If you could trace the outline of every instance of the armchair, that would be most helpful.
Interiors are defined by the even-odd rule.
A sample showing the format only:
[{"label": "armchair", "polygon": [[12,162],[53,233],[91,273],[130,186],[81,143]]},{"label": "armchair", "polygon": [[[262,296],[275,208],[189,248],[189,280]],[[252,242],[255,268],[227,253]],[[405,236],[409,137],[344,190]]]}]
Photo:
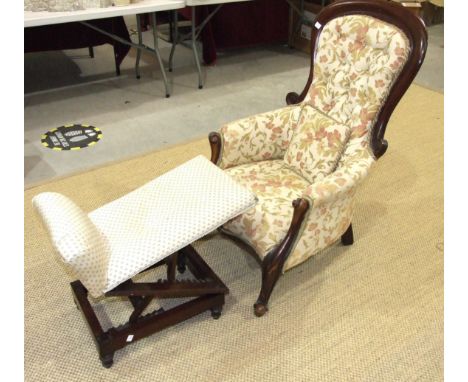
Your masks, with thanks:
[{"label": "armchair", "polygon": [[226,124],[219,131],[210,134],[209,139],[212,151],[211,160],[242,184],[256,193],[259,201],[255,207],[225,224],[221,231],[247,244],[256,254],[262,265],[262,282],[259,296],[254,306],[255,315],[262,316],[268,309],[268,301],[280,275],[340,239],[345,246],[353,244],[352,219],[355,193],[377,159],[385,153],[388,145],[384,137],[387,123],[395,107],[411,83],[423,62],[427,46],[427,33],[423,22],[399,4],[381,0],[342,0],[325,7],[316,18],[311,37],[311,68],[307,83],[301,94],[289,93],[286,98],[288,106]]}]

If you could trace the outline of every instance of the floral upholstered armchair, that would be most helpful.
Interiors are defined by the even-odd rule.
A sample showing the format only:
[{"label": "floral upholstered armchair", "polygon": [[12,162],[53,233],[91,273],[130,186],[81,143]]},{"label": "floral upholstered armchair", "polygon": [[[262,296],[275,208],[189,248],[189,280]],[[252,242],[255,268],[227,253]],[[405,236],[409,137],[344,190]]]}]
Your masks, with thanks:
[{"label": "floral upholstered armchair", "polygon": [[413,80],[423,61],[427,45],[427,32],[422,21],[397,3],[380,0],[346,0],[332,3],[318,15],[312,33],[312,59],[309,79],[302,94],[290,93],[285,97],[289,106],[229,123],[209,136],[212,152],[212,161],[257,195],[259,202],[255,207],[225,224],[222,231],[246,243],[255,251],[262,263],[262,282],[260,294],[254,307],[256,316],[261,316],[268,310],[267,304],[273,289],[280,275],[340,239],[345,246],[353,243],[352,219],[355,194],[360,183],[367,175],[373,164],[388,149],[384,136],[387,123],[395,107]]}]

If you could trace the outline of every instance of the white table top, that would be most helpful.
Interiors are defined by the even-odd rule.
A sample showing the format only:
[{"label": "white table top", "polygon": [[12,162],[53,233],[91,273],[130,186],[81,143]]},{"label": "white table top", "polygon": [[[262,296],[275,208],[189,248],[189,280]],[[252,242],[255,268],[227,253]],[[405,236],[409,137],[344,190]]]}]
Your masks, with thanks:
[{"label": "white table top", "polygon": [[253,1],[251,0],[186,0],[185,2],[187,6],[199,6],[203,5],[220,4],[231,3],[238,2]]},{"label": "white table top", "polygon": [[30,27],[63,23],[107,18],[128,15],[132,15],[153,12],[180,9],[186,6],[185,0],[142,0],[137,3],[133,3],[127,6],[100,8],[87,9],[79,11],[59,12],[40,12],[24,11],[24,27]]}]

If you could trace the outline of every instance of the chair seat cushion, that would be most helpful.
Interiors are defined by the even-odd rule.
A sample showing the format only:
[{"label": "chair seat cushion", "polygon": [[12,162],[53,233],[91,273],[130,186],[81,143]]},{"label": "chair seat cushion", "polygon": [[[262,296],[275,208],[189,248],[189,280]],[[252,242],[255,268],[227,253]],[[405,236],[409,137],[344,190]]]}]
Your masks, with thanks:
[{"label": "chair seat cushion", "polygon": [[305,178],[311,183],[322,179],[326,176],[333,172],[344,150],[350,131],[347,126],[338,122],[318,111],[310,105],[305,105],[302,110],[300,118],[284,157],[285,163],[293,170]]},{"label": "chair seat cushion", "polygon": [[107,292],[147,268],[219,227],[233,217],[252,207],[257,202],[254,194],[234,181],[221,170],[203,156],[198,156],[148,183],[134,191],[95,210],[89,214],[90,218],[106,238],[110,246],[110,256],[107,274],[107,286],[103,292]]},{"label": "chair seat cushion", "polygon": [[310,184],[306,180],[287,167],[286,163],[280,159],[251,163],[230,168],[225,171],[239,183],[254,192],[258,198],[258,202],[255,207],[250,209],[246,212],[223,225],[224,231],[239,238],[253,247],[262,258],[276,245],[283,239],[289,228],[293,213],[292,201],[302,196],[304,189]]}]

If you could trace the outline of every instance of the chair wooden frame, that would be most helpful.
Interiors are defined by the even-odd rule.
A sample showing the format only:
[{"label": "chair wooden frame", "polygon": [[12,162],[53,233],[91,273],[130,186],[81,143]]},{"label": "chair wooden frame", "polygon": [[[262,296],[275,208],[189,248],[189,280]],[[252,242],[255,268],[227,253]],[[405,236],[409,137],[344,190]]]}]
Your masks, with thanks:
[{"label": "chair wooden frame", "polygon": [[[384,138],[387,124],[396,106],[412,82],[424,60],[427,48],[427,32],[423,21],[400,4],[383,0],[341,0],[333,3],[326,7],[317,15],[316,22],[323,26],[335,18],[350,15],[367,15],[396,26],[403,31],[409,40],[410,48],[408,59],[395,81],[388,95],[377,116],[371,132],[371,148],[377,160],[387,151],[388,143]],[[261,261],[262,271],[262,282],[259,296],[254,306],[255,316],[263,316],[268,310],[268,302],[272,292],[281,274],[284,265],[293,247],[294,242],[300,231],[310,203],[305,199],[301,198],[293,201],[294,212],[288,232],[282,241]],[[301,103],[305,98],[312,83],[313,77],[314,60],[316,55],[320,34],[323,29],[312,28],[311,41],[311,63],[309,77],[304,89],[300,95],[293,92],[287,94],[285,102],[289,105]],[[209,140],[211,148],[211,161],[217,165],[222,151],[222,139],[219,133],[214,132],[209,134]],[[351,223],[341,238],[342,245],[351,245],[355,242]]]},{"label": "chair wooden frame", "polygon": [[[103,366],[107,368],[112,366],[115,352],[131,343],[183,321],[207,310],[211,310],[211,314],[214,319],[219,319],[225,299],[225,295],[230,291],[226,286],[197,253],[193,247],[189,245],[162,261],[144,271],[163,265],[167,265],[167,279],[149,283],[136,283],[131,280],[126,281],[104,295],[107,297],[121,296],[129,299],[134,309],[127,323],[104,331],[88,299],[88,292],[82,283],[78,280],[71,283],[72,292],[77,307],[82,313],[88,325],[99,354]],[[154,298],[180,298],[183,297],[197,297],[168,310],[160,309],[147,314],[143,315],[145,309]],[[177,281],[176,276],[177,270],[182,274],[185,270],[187,266],[195,279]]]}]

